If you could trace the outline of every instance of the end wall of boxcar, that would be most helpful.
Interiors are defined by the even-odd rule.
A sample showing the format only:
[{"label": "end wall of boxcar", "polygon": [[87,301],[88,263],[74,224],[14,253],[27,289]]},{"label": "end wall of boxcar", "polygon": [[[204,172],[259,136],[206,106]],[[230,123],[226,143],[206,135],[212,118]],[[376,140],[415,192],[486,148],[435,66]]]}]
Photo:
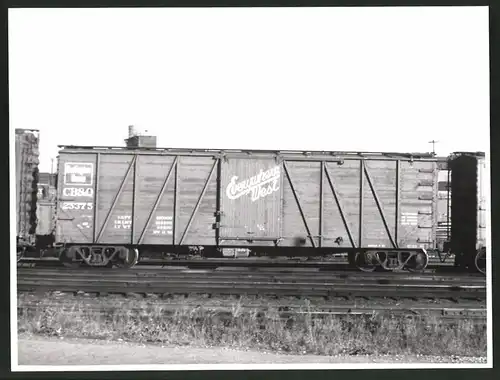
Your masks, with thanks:
[{"label": "end wall of boxcar", "polygon": [[470,265],[473,261],[478,250],[486,245],[486,221],[485,198],[485,186],[489,184],[484,183],[485,158],[483,153],[457,153],[450,159],[450,165],[452,170],[451,181],[451,221],[451,249],[457,256],[457,265]]},{"label": "end wall of boxcar", "polygon": [[45,201],[39,200],[37,206],[36,215],[37,213],[37,220],[36,235],[42,235],[40,236],[49,235],[53,234],[54,224],[54,211],[55,206],[54,202],[49,201]]}]

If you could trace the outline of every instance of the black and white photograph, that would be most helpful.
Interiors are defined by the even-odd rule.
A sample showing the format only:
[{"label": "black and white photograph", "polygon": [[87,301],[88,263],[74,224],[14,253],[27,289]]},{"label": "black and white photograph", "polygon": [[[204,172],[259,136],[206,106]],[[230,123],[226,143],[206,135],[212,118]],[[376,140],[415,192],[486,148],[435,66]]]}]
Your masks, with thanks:
[{"label": "black and white photograph", "polygon": [[8,10],[10,183],[11,371],[115,371],[244,369],[493,368],[491,267],[489,7],[436,7],[362,7],[20,8]]}]

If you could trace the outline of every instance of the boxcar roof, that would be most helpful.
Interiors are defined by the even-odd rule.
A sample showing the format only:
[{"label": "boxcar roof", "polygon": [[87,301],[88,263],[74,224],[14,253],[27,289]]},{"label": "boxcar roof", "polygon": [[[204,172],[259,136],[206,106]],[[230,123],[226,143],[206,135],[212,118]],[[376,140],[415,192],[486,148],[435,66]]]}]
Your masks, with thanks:
[{"label": "boxcar roof", "polygon": [[481,152],[477,151],[476,152],[462,151],[452,152],[452,156],[468,156],[481,157],[485,157],[485,152]]},{"label": "boxcar roof", "polygon": [[333,151],[279,150],[241,149],[210,149],[188,148],[144,148],[146,147],[137,148],[105,146],[89,146],[59,145],[60,153],[93,153],[122,154],[139,153],[143,154],[178,155],[218,155],[239,154],[248,155],[257,154],[255,155],[288,156],[301,156],[305,157],[316,156],[337,156],[358,158],[363,157],[425,159],[442,160],[447,157],[439,157],[432,153],[412,152],[405,153],[403,152],[381,152],[359,151]]}]

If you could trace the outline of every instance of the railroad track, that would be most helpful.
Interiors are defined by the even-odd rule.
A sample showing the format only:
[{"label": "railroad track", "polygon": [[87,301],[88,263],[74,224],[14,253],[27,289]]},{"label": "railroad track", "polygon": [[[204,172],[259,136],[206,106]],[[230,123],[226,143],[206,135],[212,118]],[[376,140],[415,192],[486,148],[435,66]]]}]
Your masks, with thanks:
[{"label": "railroad track", "polygon": [[486,282],[483,276],[467,276],[424,274],[418,275],[405,273],[315,272],[310,273],[304,272],[277,271],[269,272],[198,270],[171,270],[151,268],[147,269],[137,268],[129,270],[111,270],[93,268],[76,270],[53,268],[38,269],[34,268],[18,268],[17,282],[18,292],[59,290],[69,292],[82,292],[105,294],[122,294],[131,293],[172,295],[177,294],[246,295],[261,295],[307,297],[321,297],[325,298],[361,296],[365,297],[426,298],[463,298],[486,299]]}]

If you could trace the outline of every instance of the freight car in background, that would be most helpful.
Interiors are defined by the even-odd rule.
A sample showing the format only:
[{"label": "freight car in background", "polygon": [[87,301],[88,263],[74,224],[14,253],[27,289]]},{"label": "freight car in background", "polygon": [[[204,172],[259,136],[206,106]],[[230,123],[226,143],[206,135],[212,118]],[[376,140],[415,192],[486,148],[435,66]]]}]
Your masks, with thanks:
[{"label": "freight car in background", "polygon": [[427,250],[437,250],[436,230],[438,215],[436,196],[438,189],[438,171],[442,169],[443,161],[430,154],[231,150],[104,148],[64,146],[59,154],[58,171],[56,242],[64,246],[59,259],[68,266],[80,265],[132,267],[143,256],[197,252],[206,257],[249,256],[318,256],[347,252],[351,264],[364,271],[373,271],[377,266],[388,270],[405,268],[411,271],[423,270],[428,262]]},{"label": "freight car in background", "polygon": [[37,214],[37,194],[39,154],[39,131],[35,130],[15,129],[15,171],[16,185],[15,189],[16,195],[16,227],[17,249],[17,258],[18,260],[23,256],[24,252],[34,246],[36,242]]},{"label": "freight car in background", "polygon": [[41,250],[48,248],[53,244],[54,240],[56,185],[56,174],[39,173],[39,131],[34,129],[16,129],[15,134],[16,204],[17,261],[29,254],[38,256]]},{"label": "freight car in background", "polygon": [[446,166],[443,166],[438,175],[438,192],[437,196],[438,218],[436,233],[438,249],[434,252],[439,258],[443,262],[450,257],[454,257],[456,267],[473,267],[484,274],[486,269],[486,201],[485,196],[486,186],[490,186],[485,181],[485,175],[486,165],[484,152],[455,152],[447,158]]},{"label": "freight car in background", "polygon": [[456,254],[456,265],[462,267],[475,267],[484,274],[486,266],[486,186],[490,186],[485,180],[486,170],[485,155],[481,152],[456,152],[450,158],[449,168],[451,177],[450,187],[451,195],[451,237],[448,250]]}]

